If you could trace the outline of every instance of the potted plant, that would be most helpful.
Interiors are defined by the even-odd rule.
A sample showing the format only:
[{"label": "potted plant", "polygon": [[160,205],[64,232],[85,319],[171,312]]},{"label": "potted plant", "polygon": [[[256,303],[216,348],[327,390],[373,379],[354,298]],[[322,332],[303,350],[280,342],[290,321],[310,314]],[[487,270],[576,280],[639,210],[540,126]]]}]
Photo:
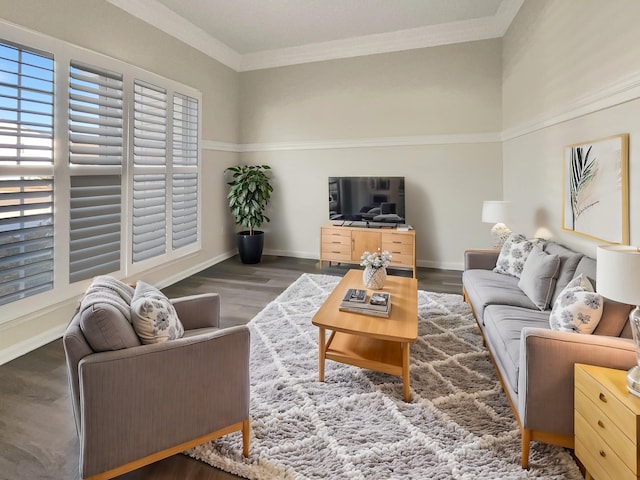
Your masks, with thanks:
[{"label": "potted plant", "polygon": [[264,231],[255,230],[265,222],[271,221],[264,213],[273,190],[268,173],[271,169],[269,165],[244,165],[227,168],[232,174],[232,178],[229,183],[230,189],[227,197],[231,213],[234,217],[235,223],[249,229],[238,232],[237,237],[238,250],[242,263],[249,264],[260,263],[264,242]]}]

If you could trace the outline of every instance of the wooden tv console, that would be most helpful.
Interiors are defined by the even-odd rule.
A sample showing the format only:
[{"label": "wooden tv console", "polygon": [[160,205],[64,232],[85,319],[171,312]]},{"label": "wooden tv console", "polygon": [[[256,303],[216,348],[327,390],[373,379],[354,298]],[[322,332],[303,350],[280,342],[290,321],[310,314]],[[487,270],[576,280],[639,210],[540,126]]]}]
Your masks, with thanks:
[{"label": "wooden tv console", "polygon": [[337,226],[330,224],[321,227],[320,261],[352,264],[359,264],[361,255],[366,251],[373,252],[378,250],[389,251],[392,257],[390,267],[411,269],[415,279],[416,277],[415,230],[399,231],[394,228],[374,228],[347,226]]}]

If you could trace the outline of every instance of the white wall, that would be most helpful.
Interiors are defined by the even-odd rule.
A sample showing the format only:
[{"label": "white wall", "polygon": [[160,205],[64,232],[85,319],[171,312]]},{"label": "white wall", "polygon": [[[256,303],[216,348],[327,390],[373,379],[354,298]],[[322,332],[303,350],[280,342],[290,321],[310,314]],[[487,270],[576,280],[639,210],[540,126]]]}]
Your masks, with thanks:
[{"label": "white wall", "polygon": [[[35,0],[0,0],[0,17],[7,22],[126,62],[190,86],[202,92],[202,132],[205,146],[213,146],[202,151],[202,181],[203,207],[202,251],[169,264],[159,265],[142,273],[141,278],[161,286],[172,283],[234,253],[232,226],[224,199],[226,188],[222,174],[225,168],[238,162],[238,153],[215,150],[217,142],[236,144],[239,138],[239,118],[238,103],[239,81],[237,73],[190,47],[127,14],[103,0],[70,0],[51,2]],[[64,298],[50,308],[16,317],[7,315],[7,306],[0,307],[0,364],[60,336],[75,310],[77,302],[73,292],[66,292]],[[0,38],[7,38],[12,27],[0,22]]]},{"label": "white wall", "polygon": [[636,141],[640,132],[638,120],[640,113],[640,46],[637,33],[637,24],[640,19],[640,2],[633,0],[614,0],[606,2],[595,0],[527,0],[504,37],[503,100],[504,136],[503,151],[504,198],[512,201],[517,214],[512,228],[532,236],[542,227],[548,236],[594,257],[598,242],[561,229],[563,146],[593,140],[621,133],[630,133],[629,171],[630,199],[630,244],[640,244],[640,197],[637,192],[640,185],[640,147]]},{"label": "white wall", "polygon": [[242,153],[242,160],[251,163],[268,163],[273,169],[275,191],[269,214],[273,221],[263,227],[268,233],[265,246],[267,252],[313,258],[319,257],[320,226],[328,222],[328,177],[346,175],[402,175],[406,177],[407,220],[416,228],[418,265],[461,269],[464,248],[490,246],[489,225],[481,223],[482,200],[500,198],[502,194],[501,150],[499,133],[501,126],[501,40],[487,40],[439,47],[277,68],[241,73],[240,115],[242,144],[251,152]]}]

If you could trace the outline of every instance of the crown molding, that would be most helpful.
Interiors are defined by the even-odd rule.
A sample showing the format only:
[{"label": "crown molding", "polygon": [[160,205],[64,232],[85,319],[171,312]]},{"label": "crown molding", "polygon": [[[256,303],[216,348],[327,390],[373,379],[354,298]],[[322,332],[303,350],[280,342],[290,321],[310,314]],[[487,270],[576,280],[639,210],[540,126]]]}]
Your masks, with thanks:
[{"label": "crown molding", "polygon": [[240,54],[171,10],[156,0],[106,0],[111,4],[187,44],[236,71],[240,69],[241,59]]},{"label": "crown molding", "polygon": [[496,23],[495,28],[500,32],[500,36],[503,36],[507,31],[524,2],[524,0],[503,0],[499,7],[494,19]]},{"label": "crown molding", "polygon": [[246,54],[241,56],[240,71],[248,71],[329,60],[400,51],[495,38],[502,36],[491,16],[487,18],[456,22],[446,24],[416,28],[393,32],[363,36],[355,38],[310,44],[302,46]]},{"label": "crown molding", "polygon": [[336,59],[422,48],[502,37],[525,0],[503,0],[495,15],[477,19],[423,27],[346,39],[246,54],[242,55],[172,11],[156,0],[106,0],[111,4],[176,38],[238,72],[248,71]]}]

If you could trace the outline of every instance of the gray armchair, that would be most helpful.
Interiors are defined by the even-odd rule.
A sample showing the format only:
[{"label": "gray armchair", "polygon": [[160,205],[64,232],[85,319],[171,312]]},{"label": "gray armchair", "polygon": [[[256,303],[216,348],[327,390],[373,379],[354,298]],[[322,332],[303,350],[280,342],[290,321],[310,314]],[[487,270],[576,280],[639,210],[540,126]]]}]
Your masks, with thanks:
[{"label": "gray armchair", "polygon": [[[184,327],[184,337],[163,343],[141,345],[128,329],[130,325],[112,301],[97,302],[88,309],[78,311],[67,328],[63,338],[75,421],[80,443],[79,467],[82,478],[111,478],[183,451],[194,446],[235,431],[242,431],[244,456],[249,454],[249,329],[245,326],[219,329],[220,300],[218,294],[203,294],[171,300]],[[103,338],[113,349],[101,344],[97,353],[94,348],[98,343],[86,327],[87,315],[91,317],[105,335],[105,322],[117,325]]]}]

